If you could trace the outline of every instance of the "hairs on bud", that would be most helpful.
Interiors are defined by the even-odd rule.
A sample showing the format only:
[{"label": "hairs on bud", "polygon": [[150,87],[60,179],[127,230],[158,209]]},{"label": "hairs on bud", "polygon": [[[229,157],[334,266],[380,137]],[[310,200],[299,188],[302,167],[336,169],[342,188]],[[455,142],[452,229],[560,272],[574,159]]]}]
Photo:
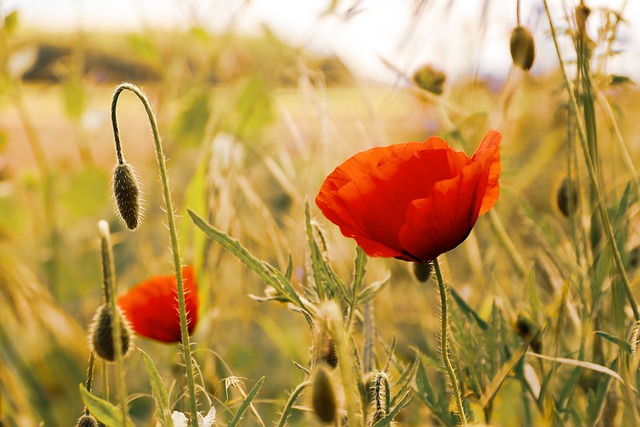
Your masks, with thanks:
[{"label": "hairs on bud", "polygon": [[113,193],[116,204],[116,207],[120,217],[130,230],[135,230],[142,221],[143,212],[141,200],[142,198],[142,193],[137,175],[132,166],[128,163],[116,164],[113,173]]},{"label": "hairs on bud", "polygon": [[312,385],[312,407],[318,419],[325,423],[332,423],[335,421],[337,414],[337,404],[335,392],[330,378],[325,367],[319,366],[316,370]]},{"label": "hairs on bud", "polygon": [[[95,354],[104,360],[111,362],[115,361],[115,350],[112,332],[113,318],[111,310],[108,305],[104,304],[99,307],[95,315],[90,328],[90,345]],[[118,310],[118,314],[120,322],[122,350],[123,357],[127,354],[131,343],[131,333],[128,325],[124,318]]]}]

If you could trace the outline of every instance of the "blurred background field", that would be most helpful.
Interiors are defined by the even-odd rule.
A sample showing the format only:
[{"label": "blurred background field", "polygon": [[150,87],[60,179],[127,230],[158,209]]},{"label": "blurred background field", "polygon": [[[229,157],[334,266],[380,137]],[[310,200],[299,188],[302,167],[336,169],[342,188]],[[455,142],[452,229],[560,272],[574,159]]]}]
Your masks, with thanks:
[{"label": "blurred background field", "polygon": [[[97,222],[106,219],[113,232],[118,287],[121,292],[152,275],[172,273],[153,146],[145,113],[133,96],[123,95],[118,113],[126,160],[134,165],[144,185],[146,218],[139,230],[131,234],[114,216],[110,178],[115,159],[109,109],[113,89],[124,80],[143,88],[156,112],[168,161],[185,263],[196,264],[202,302],[194,349],[204,383],[223,420],[243,399],[235,389],[226,390],[223,378],[238,375],[249,389],[263,374],[267,379],[255,403],[266,423],[274,422],[289,393],[304,377],[293,362],[308,365],[311,336],[303,317],[276,303],[260,303],[248,296],[263,294],[263,286],[255,276],[200,233],[185,214],[188,207],[240,241],[257,256],[284,270],[291,254],[297,281],[308,281],[304,211],[306,201],[327,235],[332,264],[345,280],[351,278],[356,246],[320,215],[312,202],[325,176],[347,157],[369,147],[441,136],[470,155],[491,126],[503,132],[501,197],[495,211],[526,267],[524,274],[516,269],[488,219],[481,217],[470,239],[444,257],[447,282],[486,320],[497,304],[508,327],[519,311],[535,312],[544,328],[543,341],[551,356],[572,357],[594,335],[581,330],[581,298],[567,285],[580,265],[575,256],[572,224],[556,207],[557,188],[567,172],[572,125],[562,78],[554,64],[527,74],[507,63],[499,73],[470,74],[448,79],[440,96],[418,87],[410,78],[418,68],[427,65],[448,73],[434,61],[408,67],[378,58],[387,78],[364,77],[338,56],[293,44],[266,25],[250,35],[234,31],[214,32],[197,25],[182,31],[149,28],[136,32],[100,32],[85,30],[50,33],[22,25],[19,3],[15,12],[5,6],[0,41],[0,420],[1,426],[72,425],[83,409],[77,385],[85,380],[88,352],[86,329],[101,298]],[[437,351],[438,305],[431,285],[415,281],[407,262],[371,259],[367,281],[379,280],[391,270],[391,283],[374,303],[379,353],[396,337],[396,356],[407,364],[414,357],[413,348],[432,355]],[[621,139],[634,163],[640,155],[640,76],[611,71],[594,57],[598,130],[606,200],[616,207],[633,175],[616,140]],[[141,358],[134,352],[126,361],[132,416],[138,425],[152,425],[153,405]],[[183,383],[176,347],[137,339],[136,344],[152,355],[176,402]],[[493,425],[520,425],[527,416],[517,381],[507,382],[496,396]],[[638,245],[636,205],[632,203],[625,221],[628,233],[623,250],[635,293],[639,292],[632,250]],[[397,418],[401,425],[430,425],[430,410],[417,399]],[[366,1],[327,2],[325,12],[349,21],[349,14],[371,7]],[[540,12],[533,32],[540,37],[540,57],[553,57],[545,18]],[[600,52],[623,64],[634,48],[619,51],[615,40]],[[609,365],[619,349],[606,340],[596,362]],[[584,407],[591,375],[585,375],[574,409]],[[614,15],[596,8],[599,25],[611,31]],[[314,425],[314,418],[299,411],[290,425]],[[595,31],[590,34],[600,47],[617,33]],[[428,15],[431,2],[412,2],[416,16]],[[628,338],[628,318],[609,332]],[[578,165],[578,178],[586,184],[585,171]],[[499,2],[477,2],[494,9]],[[532,291],[541,307],[532,307]],[[508,59],[508,37],[502,47]],[[567,32],[572,26],[559,21]]]}]

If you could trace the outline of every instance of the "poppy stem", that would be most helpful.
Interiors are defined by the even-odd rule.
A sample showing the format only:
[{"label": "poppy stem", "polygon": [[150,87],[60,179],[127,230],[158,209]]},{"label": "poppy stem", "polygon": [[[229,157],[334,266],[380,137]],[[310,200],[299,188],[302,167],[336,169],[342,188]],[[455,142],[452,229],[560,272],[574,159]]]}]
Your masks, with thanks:
[{"label": "poppy stem", "polygon": [[98,224],[99,235],[101,247],[101,257],[102,269],[104,302],[111,313],[111,328],[115,366],[115,370],[118,398],[120,402],[122,419],[123,425],[127,419],[126,388],[126,383],[123,365],[122,320],[120,313],[116,305],[115,297],[116,293],[115,276],[115,270],[109,226],[106,221],[101,220]]},{"label": "poppy stem", "polygon": [[439,289],[441,306],[441,355],[452,387],[452,391],[458,411],[461,425],[467,426],[467,420],[464,408],[458,380],[449,354],[448,345],[449,330],[448,319],[448,290],[442,276],[437,258],[433,260],[433,264]]},{"label": "poppy stem", "polygon": [[121,148],[116,116],[116,106],[119,95],[125,90],[133,92],[143,104],[151,127],[163,191],[167,217],[167,224],[169,229],[176,279],[183,355],[184,359],[192,424],[196,426],[198,418],[195,381],[193,368],[194,364],[191,349],[188,327],[184,287],[181,269],[181,261],[174,215],[166,166],[166,162],[161,143],[156,119],[148,100],[142,91],[135,85],[128,83],[118,85],[113,95],[111,110],[112,121],[115,141],[116,153],[119,164],[123,164],[124,160]]}]

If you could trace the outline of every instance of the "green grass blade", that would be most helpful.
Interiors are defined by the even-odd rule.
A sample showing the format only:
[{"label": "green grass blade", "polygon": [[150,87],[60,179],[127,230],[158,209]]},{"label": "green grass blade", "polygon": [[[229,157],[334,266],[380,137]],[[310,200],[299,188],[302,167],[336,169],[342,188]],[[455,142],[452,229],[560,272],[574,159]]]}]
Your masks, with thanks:
[{"label": "green grass blade", "polygon": [[156,404],[156,408],[155,415],[157,420],[162,426],[173,427],[173,422],[171,418],[168,395],[159,373],[151,357],[144,351],[138,348],[138,350],[141,354],[145,365],[151,386],[152,394]]},{"label": "green grass blade", "polygon": [[228,425],[228,427],[235,427],[241,420],[246,412],[249,408],[252,402],[260,390],[265,380],[264,376],[260,378],[244,400],[233,418]]},{"label": "green grass blade", "polygon": [[288,418],[292,412],[294,403],[305,388],[311,385],[311,382],[307,381],[298,385],[292,392],[289,398],[284,407],[280,418],[277,424],[277,427],[284,427]]},{"label": "green grass blade", "polygon": [[284,275],[280,274],[273,274],[277,270],[254,256],[235,239],[222,231],[217,229],[208,223],[188,208],[188,212],[194,224],[204,232],[207,237],[218,243],[235,256],[246,266],[256,273],[266,285],[270,286],[284,296],[301,309],[306,309],[305,305],[300,298]]}]

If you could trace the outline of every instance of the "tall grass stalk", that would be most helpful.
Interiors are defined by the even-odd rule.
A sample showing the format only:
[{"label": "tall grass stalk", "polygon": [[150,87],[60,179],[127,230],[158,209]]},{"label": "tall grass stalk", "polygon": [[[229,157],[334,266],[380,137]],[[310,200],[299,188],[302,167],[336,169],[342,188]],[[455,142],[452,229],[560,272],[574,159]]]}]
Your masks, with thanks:
[{"label": "tall grass stalk", "polygon": [[441,306],[441,342],[440,344],[441,356],[451,383],[452,391],[458,412],[461,425],[467,426],[468,424],[457,377],[449,354],[448,345],[449,332],[448,319],[448,292],[442,276],[437,258],[433,260],[434,268],[439,291]]},{"label": "tall grass stalk", "polygon": [[597,170],[591,155],[592,150],[590,149],[589,142],[585,125],[581,119],[580,112],[575,94],[570,80],[568,76],[558,43],[558,38],[549,9],[547,0],[544,0],[544,5],[560,67],[569,98],[571,110],[575,118],[578,134],[585,160],[586,165],[595,199],[595,203],[607,240],[609,246],[617,269],[624,287],[626,295],[636,320],[640,320],[640,313],[630,285],[629,279],[624,266],[623,260],[617,247],[610,219],[607,210],[599,183]]},{"label": "tall grass stalk", "polygon": [[118,397],[120,402],[123,424],[127,419],[126,385],[123,362],[123,351],[121,337],[122,328],[121,327],[122,318],[120,317],[116,302],[115,267],[113,257],[109,226],[107,222],[101,220],[98,224],[101,248],[103,287],[105,302],[112,314],[112,323],[111,327],[115,358],[115,377],[117,388]]},{"label": "tall grass stalk", "polygon": [[193,357],[191,351],[188,329],[186,307],[183,282],[181,270],[181,261],[173,208],[166,166],[166,161],[160,140],[158,128],[154,113],[144,93],[135,85],[128,83],[123,83],[117,87],[113,95],[111,110],[111,115],[114,134],[116,154],[119,166],[125,163],[122,151],[117,123],[116,110],[117,101],[121,93],[125,90],[133,92],[143,104],[151,127],[163,191],[164,198],[176,279],[183,355],[184,359],[191,416],[191,423],[197,424],[198,418]]}]

